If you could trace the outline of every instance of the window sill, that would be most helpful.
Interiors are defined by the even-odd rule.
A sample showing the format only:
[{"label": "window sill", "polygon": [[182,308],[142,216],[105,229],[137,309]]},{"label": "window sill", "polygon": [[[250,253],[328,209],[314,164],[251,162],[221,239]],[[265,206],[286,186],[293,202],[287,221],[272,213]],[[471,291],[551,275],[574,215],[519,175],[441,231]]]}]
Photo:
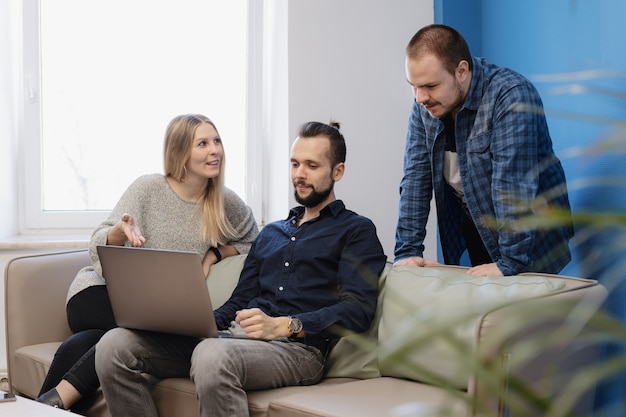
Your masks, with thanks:
[{"label": "window sill", "polygon": [[20,235],[18,236],[8,237],[0,240],[0,250],[43,249],[66,249],[87,248],[89,243],[90,235]]}]

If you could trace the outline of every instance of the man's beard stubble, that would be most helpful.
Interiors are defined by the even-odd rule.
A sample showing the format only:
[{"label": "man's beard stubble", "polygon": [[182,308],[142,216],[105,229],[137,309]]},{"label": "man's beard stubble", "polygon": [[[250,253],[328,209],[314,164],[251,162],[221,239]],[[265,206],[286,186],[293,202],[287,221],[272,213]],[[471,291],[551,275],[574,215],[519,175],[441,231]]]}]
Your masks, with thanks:
[{"label": "man's beard stubble", "polygon": [[[331,185],[326,189],[321,191],[317,191],[313,186],[311,193],[308,197],[299,197],[297,190],[298,189],[294,190],[294,195],[297,202],[307,208],[311,208],[316,206],[323,202],[330,194],[332,192],[334,185],[334,181],[331,180]],[[297,182],[294,186],[298,185]]]}]

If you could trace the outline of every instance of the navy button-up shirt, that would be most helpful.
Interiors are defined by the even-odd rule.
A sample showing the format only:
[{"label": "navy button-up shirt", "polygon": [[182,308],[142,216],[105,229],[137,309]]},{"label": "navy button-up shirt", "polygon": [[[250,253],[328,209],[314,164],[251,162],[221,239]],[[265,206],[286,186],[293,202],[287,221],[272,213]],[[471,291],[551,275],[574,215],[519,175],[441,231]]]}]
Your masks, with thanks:
[{"label": "navy button-up shirt", "polygon": [[288,218],[265,225],[255,240],[247,257],[237,286],[229,300],[214,312],[219,327],[225,329],[234,318],[236,311],[245,308],[259,308],[270,316],[296,316],[302,321],[305,334],[305,343],[312,344],[339,337],[330,327],[334,325],[356,332],[362,332],[368,329],[374,317],[378,292],[378,279],[384,268],[386,259],[374,225],[370,220],[346,209],[342,201],[336,200],[321,210],[319,216],[298,226],[298,218],[304,211],[304,207],[297,207],[291,210]]}]

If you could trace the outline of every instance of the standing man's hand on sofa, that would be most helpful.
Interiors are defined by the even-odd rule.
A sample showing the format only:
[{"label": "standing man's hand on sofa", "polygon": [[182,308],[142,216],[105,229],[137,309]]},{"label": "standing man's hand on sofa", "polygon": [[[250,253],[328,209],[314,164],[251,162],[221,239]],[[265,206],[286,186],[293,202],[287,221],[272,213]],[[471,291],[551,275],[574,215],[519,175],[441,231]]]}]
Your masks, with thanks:
[{"label": "standing man's hand on sofa", "polygon": [[395,262],[392,266],[417,266],[421,267],[430,266],[438,266],[442,265],[438,262],[433,260],[428,260],[417,256],[413,256],[415,257],[410,257],[401,259]]},{"label": "standing man's hand on sofa", "polygon": [[466,274],[477,276],[502,276],[504,275],[498,267],[496,263],[487,263],[489,264],[484,264],[473,267],[468,270]]}]

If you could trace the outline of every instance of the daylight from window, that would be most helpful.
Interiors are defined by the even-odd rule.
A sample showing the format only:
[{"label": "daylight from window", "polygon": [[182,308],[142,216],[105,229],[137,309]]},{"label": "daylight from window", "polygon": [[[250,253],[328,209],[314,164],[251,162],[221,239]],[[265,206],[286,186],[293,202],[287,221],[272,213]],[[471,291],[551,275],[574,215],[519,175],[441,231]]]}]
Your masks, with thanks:
[{"label": "daylight from window", "polygon": [[174,2],[157,0],[41,0],[41,26],[42,173],[44,210],[110,210],[130,183],[140,175],[163,171],[163,137],[167,123],[178,114],[203,113],[214,121],[223,140],[227,160],[226,184],[245,199],[246,43],[246,1],[178,0]]}]

